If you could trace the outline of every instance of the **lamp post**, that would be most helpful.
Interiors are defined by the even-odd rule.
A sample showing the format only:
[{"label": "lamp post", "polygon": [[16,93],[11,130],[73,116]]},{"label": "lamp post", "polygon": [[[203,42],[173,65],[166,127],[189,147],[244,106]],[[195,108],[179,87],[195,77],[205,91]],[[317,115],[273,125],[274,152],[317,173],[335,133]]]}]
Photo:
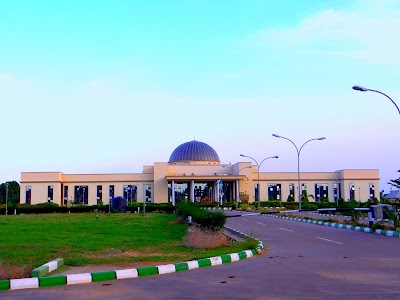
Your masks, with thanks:
[{"label": "lamp post", "polygon": [[298,195],[299,209],[300,212],[301,208],[301,195],[300,176],[300,162],[299,164],[300,158],[300,153],[303,147],[309,142],[316,140],[323,140],[327,139],[324,137],[318,138],[314,138],[307,141],[300,147],[300,150],[293,141],[288,138],[281,136],[280,136],[276,134],[272,134],[273,137],[286,139],[287,140],[293,144],[297,152],[297,159],[298,165],[297,163],[298,169],[297,171],[298,175]]},{"label": "lamp post", "polygon": [[269,157],[263,159],[259,165],[258,163],[255,159],[251,157],[246,155],[240,154],[240,156],[249,158],[253,160],[256,164],[257,165],[258,181],[258,190],[257,188],[258,194],[258,213],[260,210],[260,194],[261,196],[260,190],[261,192],[260,185],[260,168],[263,162],[268,159],[272,158],[276,158],[280,157],[278,155]]},{"label": "lamp post", "polygon": [[6,203],[5,215],[9,214],[8,213],[8,183],[6,183],[6,192],[5,205]]},{"label": "lamp post", "polygon": [[365,92],[369,91],[374,92],[381,94],[385,96],[394,104],[397,109],[400,115],[400,110],[396,103],[395,103],[393,99],[392,99],[387,95],[384,93],[377,90],[370,89],[356,85],[352,87],[353,89],[358,91]]},{"label": "lamp post", "polygon": [[245,166],[247,167],[240,168],[236,177],[237,191],[236,190],[237,194],[236,205],[236,211],[238,208],[238,203],[240,195],[239,185],[238,178],[239,174],[240,176],[240,171],[247,168],[252,168],[252,166]]}]

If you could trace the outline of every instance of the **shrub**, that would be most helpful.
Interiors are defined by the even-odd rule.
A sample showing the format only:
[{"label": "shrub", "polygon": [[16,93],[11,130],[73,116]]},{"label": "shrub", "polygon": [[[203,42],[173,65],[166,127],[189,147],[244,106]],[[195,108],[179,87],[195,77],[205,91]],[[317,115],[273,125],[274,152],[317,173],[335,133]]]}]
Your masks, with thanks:
[{"label": "shrub", "polygon": [[214,212],[201,209],[196,203],[190,203],[184,202],[180,203],[176,206],[178,215],[185,221],[188,217],[188,216],[192,216],[193,222],[197,224],[202,230],[211,230],[216,231],[221,229],[224,225],[226,221],[226,216],[222,213],[218,212]]}]

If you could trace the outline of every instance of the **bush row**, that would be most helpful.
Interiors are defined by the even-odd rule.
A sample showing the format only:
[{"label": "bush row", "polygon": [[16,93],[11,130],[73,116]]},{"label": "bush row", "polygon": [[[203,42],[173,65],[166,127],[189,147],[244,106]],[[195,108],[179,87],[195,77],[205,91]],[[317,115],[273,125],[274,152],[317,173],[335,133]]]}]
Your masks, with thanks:
[{"label": "bush row", "polygon": [[192,217],[192,221],[198,225],[202,229],[207,230],[211,230],[216,231],[222,229],[226,221],[226,217],[223,213],[204,210],[197,204],[188,202],[183,202],[176,205],[178,215],[185,220],[190,216]]}]

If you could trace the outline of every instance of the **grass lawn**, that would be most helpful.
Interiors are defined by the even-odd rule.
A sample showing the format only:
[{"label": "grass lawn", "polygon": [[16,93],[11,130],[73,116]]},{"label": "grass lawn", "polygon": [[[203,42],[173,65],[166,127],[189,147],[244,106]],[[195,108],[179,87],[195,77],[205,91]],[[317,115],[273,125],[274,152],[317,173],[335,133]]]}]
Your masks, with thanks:
[{"label": "grass lawn", "polygon": [[140,214],[101,214],[98,220],[93,213],[84,213],[82,214],[56,214],[0,216],[0,266],[9,266],[22,265],[31,268],[35,268],[56,258],[65,258],[65,265],[76,265],[133,262],[185,261],[235,252],[255,247],[254,242],[232,243],[227,247],[210,250],[199,250],[183,246],[182,239],[186,234],[186,224],[175,224],[176,216],[171,214],[162,214],[152,213],[144,215]]}]

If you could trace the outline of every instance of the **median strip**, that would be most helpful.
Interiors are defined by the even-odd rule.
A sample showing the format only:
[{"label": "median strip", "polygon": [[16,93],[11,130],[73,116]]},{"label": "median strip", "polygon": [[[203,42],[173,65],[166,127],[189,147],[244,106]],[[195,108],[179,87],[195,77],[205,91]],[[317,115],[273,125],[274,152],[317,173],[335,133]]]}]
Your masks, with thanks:
[{"label": "median strip", "polygon": [[252,257],[261,251],[264,247],[262,241],[243,233],[229,227],[225,226],[225,230],[240,236],[256,240],[258,243],[256,249],[245,250],[237,253],[233,253],[214,257],[172,264],[139,268],[110,271],[77,274],[59,275],[46,277],[41,274],[47,274],[59,267],[64,263],[64,259],[58,259],[42,266],[32,271],[32,275],[38,275],[31,278],[4,280],[0,280],[0,291],[46,287],[68,285],[96,282],[115,280],[120,279],[135,278],[143,276],[159,275],[185,271],[199,268],[216,266],[233,262]]}]

